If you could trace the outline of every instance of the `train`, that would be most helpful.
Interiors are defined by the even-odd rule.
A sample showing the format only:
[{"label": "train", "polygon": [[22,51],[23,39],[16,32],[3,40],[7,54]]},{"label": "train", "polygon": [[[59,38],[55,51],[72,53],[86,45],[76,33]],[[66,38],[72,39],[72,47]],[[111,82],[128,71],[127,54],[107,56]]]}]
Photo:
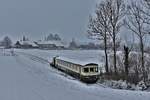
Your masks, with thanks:
[{"label": "train", "polygon": [[94,63],[80,63],[76,62],[73,60],[67,58],[61,57],[56,56],[58,57],[53,57],[52,62],[50,64],[51,66],[56,68],[57,69],[62,71],[76,78],[85,83],[96,83],[99,78],[100,72],[99,74],[99,69],[98,64]]}]

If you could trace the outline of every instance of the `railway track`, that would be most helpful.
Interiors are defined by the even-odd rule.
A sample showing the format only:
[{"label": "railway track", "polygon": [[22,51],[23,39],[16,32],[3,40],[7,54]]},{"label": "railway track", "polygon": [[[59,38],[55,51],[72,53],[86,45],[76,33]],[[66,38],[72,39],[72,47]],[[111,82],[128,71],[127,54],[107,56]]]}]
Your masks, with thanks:
[{"label": "railway track", "polygon": [[15,52],[18,54],[24,55],[26,57],[34,61],[44,64],[49,64],[50,62],[48,60],[41,57],[35,55],[22,52]]},{"label": "railway track", "polygon": [[[44,64],[48,64],[50,67],[50,61],[48,61],[48,60],[38,56],[31,54],[23,52],[15,52],[17,56],[18,55],[23,55],[23,56],[28,58],[33,61]],[[76,80],[78,80],[73,77],[69,76],[69,75],[58,70],[52,67],[51,66],[50,72],[55,73],[67,78],[67,79]]]}]

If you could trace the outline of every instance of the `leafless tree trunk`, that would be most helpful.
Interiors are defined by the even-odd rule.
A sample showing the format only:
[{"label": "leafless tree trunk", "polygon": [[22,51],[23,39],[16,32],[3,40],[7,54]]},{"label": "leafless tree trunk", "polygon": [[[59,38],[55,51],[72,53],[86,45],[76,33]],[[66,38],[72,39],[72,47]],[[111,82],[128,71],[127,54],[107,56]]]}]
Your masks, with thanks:
[{"label": "leafless tree trunk", "polygon": [[129,70],[129,47],[125,46],[124,47],[124,53],[125,59],[124,63],[125,69],[125,75],[127,81]]},{"label": "leafless tree trunk", "polygon": [[[128,80],[129,73],[129,69],[130,65],[129,62],[130,64],[129,58],[131,50],[132,52],[134,41],[134,34],[132,34],[132,36],[130,36],[130,38],[129,37],[129,35],[126,37],[125,35],[125,42],[126,42],[124,46],[124,60],[125,74],[125,78],[128,82],[129,78]],[[132,38],[132,42],[131,40],[131,37],[133,37]],[[130,40],[129,40],[127,39],[130,39]]]},{"label": "leafless tree trunk", "polygon": [[139,39],[140,44],[141,58],[141,64],[143,76],[143,80],[145,81],[146,80],[145,78],[145,74],[144,59],[144,41],[143,43],[144,39],[144,37],[147,33],[148,35],[147,27],[148,29],[147,25],[148,25],[146,22],[147,19],[144,19],[147,17],[143,14],[142,9],[143,11],[143,6],[139,3],[141,2],[132,2],[132,4],[128,6],[128,13],[126,21],[124,21],[126,25],[126,27],[134,33],[136,34]]},{"label": "leafless tree trunk", "polygon": [[89,27],[88,33],[91,34],[89,35],[93,37],[93,35],[95,40],[95,38],[99,40],[103,40],[104,41],[104,45],[105,51],[104,49],[105,53],[105,66],[106,74],[110,73],[109,72],[108,63],[108,58],[107,47],[107,43],[109,36],[108,31],[110,22],[109,24],[109,18],[108,14],[109,16],[108,12],[109,0],[104,1],[106,2],[102,1],[99,5],[97,5],[96,13],[95,11],[95,16],[90,17],[89,25],[88,29]]},{"label": "leafless tree trunk", "polygon": [[114,59],[114,70],[116,75],[117,73],[116,58],[116,42],[117,36],[119,32],[122,25],[122,18],[124,17],[125,13],[125,8],[124,1],[122,0],[109,0],[110,4],[108,8],[110,9],[108,10],[109,14],[108,17],[109,15],[110,25],[111,29],[110,27],[109,32],[112,38],[113,42],[113,49],[114,57],[113,55]]}]

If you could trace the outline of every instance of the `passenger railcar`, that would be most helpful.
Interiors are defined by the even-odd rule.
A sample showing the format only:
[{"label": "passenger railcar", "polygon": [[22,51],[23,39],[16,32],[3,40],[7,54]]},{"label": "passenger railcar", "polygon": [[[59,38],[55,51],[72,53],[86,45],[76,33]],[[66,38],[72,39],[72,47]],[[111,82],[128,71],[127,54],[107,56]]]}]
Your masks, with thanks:
[{"label": "passenger railcar", "polygon": [[52,62],[50,63],[51,65],[52,66],[72,76],[79,79],[80,80],[87,83],[95,83],[98,79],[99,77],[98,64],[94,63],[88,63],[84,64],[78,63],[75,62],[70,60],[71,59],[67,59],[62,57],[54,57]]}]

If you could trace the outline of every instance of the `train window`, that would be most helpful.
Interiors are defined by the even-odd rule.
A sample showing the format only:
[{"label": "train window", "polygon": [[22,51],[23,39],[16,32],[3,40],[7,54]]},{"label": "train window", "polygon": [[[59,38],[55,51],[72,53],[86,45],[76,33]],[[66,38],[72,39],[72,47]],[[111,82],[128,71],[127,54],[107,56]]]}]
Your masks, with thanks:
[{"label": "train window", "polygon": [[79,67],[75,66],[75,70],[78,70],[78,68]]},{"label": "train window", "polygon": [[75,67],[74,65],[75,69],[76,71],[77,69],[76,65]]},{"label": "train window", "polygon": [[79,67],[75,66],[75,69],[78,70],[78,68]]},{"label": "train window", "polygon": [[72,69],[74,69],[74,65],[72,65]]},{"label": "train window", "polygon": [[75,69],[75,66],[72,66],[72,69]]},{"label": "train window", "polygon": [[96,67],[95,70],[95,72],[98,72],[98,67]]},{"label": "train window", "polygon": [[67,65],[66,61],[64,65],[67,66]]},{"label": "train window", "polygon": [[69,67],[71,67],[73,65],[69,63]]},{"label": "train window", "polygon": [[71,65],[72,64],[68,63],[68,67],[71,67]]},{"label": "train window", "polygon": [[90,68],[90,72],[94,72],[94,68]]},{"label": "train window", "polygon": [[84,72],[86,73],[89,72],[89,68],[84,68]]}]

